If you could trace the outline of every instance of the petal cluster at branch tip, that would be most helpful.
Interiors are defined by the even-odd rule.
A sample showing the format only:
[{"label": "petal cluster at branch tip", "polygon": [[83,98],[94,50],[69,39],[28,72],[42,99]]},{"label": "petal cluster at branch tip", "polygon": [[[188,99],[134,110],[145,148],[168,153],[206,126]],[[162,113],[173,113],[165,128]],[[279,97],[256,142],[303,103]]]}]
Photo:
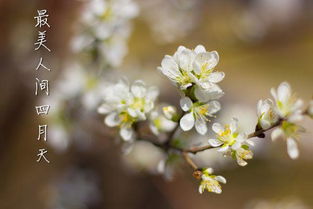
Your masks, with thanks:
[{"label": "petal cluster at branch tip", "polygon": [[117,84],[113,84],[109,86],[105,89],[104,102],[98,109],[98,112],[102,114],[106,114],[105,123],[107,126],[112,127],[118,126],[120,129],[120,134],[123,139],[127,141],[132,139],[134,135],[134,131],[132,128],[133,123],[147,119],[148,114],[150,114],[153,109],[155,105],[155,101],[159,93],[157,87],[147,87],[143,81],[139,80],[135,81],[130,87],[126,80],[120,80]]},{"label": "petal cluster at branch tip", "polygon": [[222,193],[222,189],[220,183],[226,184],[226,180],[223,176],[219,176],[213,175],[213,169],[211,168],[206,168],[208,169],[204,169],[202,172],[201,180],[199,188],[199,193],[201,194],[206,190],[209,192],[220,194]]},{"label": "petal cluster at branch tip", "polygon": [[206,123],[209,119],[206,117],[211,117],[221,109],[220,103],[217,101],[211,101],[205,104],[198,102],[193,103],[191,99],[188,97],[183,97],[180,101],[180,105],[183,111],[188,112],[181,118],[180,122],[180,126],[182,130],[187,131],[191,129],[195,126],[196,130],[199,134],[203,135],[207,133],[207,127]]},{"label": "petal cluster at branch tip", "polygon": [[253,142],[248,139],[247,140],[247,135],[244,133],[240,133],[238,130],[238,120],[234,117],[230,123],[223,126],[222,125],[218,123],[214,123],[212,127],[213,131],[216,133],[216,138],[210,139],[208,140],[209,144],[213,147],[221,147],[217,150],[225,155],[233,157],[237,162],[240,166],[244,166],[248,163],[244,160],[252,159],[253,155],[252,151],[249,149],[249,145],[253,145]]},{"label": "petal cluster at branch tip", "polygon": [[222,81],[225,75],[223,72],[219,72],[215,71],[215,68],[218,63],[219,59],[218,53],[216,51],[208,52],[202,45],[198,45],[194,50],[189,49],[183,46],[178,47],[177,51],[175,52],[173,56],[166,55],[162,60],[161,65],[158,69],[183,91],[187,89],[194,87],[194,93],[198,100],[202,102],[206,102],[206,101],[219,98],[223,95],[223,91],[219,88],[220,87],[216,84]]},{"label": "petal cluster at branch tip", "polygon": [[297,144],[297,140],[299,140],[299,132],[304,129],[295,123],[299,121],[303,118],[303,112],[302,107],[304,102],[296,96],[292,91],[290,85],[286,82],[282,82],[278,87],[276,91],[274,88],[271,89],[271,93],[274,99],[274,101],[270,99],[260,100],[258,104],[258,127],[264,130],[269,128],[279,121],[282,121],[280,125],[272,131],[271,137],[274,140],[278,138],[285,138],[287,142],[287,151],[291,159],[296,159],[299,155],[299,153]]}]

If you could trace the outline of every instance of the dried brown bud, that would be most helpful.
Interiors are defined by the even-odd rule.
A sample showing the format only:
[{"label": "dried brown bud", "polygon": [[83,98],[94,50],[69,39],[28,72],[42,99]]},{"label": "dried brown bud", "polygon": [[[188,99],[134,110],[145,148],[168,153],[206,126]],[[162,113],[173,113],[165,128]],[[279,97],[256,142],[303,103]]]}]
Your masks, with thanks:
[{"label": "dried brown bud", "polygon": [[199,170],[197,170],[193,172],[193,177],[197,179],[201,179],[202,174],[204,174]]}]

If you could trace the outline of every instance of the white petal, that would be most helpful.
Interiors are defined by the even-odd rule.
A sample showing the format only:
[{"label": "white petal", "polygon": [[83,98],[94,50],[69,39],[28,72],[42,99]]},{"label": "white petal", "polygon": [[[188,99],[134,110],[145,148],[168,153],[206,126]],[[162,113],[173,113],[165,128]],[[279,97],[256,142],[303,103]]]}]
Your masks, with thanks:
[{"label": "white petal", "polygon": [[298,100],[293,104],[292,111],[295,111],[300,110],[300,109],[303,105],[304,101],[303,103],[303,100],[299,99],[296,99]]},{"label": "white petal", "polygon": [[212,101],[208,103],[209,107],[208,105],[208,114],[211,116],[216,113],[221,109],[221,106],[219,102],[217,101]]},{"label": "white petal", "polygon": [[194,113],[189,113],[187,114],[186,114],[181,118],[180,123],[180,128],[181,126],[182,130],[187,131],[191,129],[192,129],[193,125],[194,127],[195,120],[193,114]]},{"label": "white petal", "polygon": [[182,90],[186,90],[188,87],[192,86],[192,83],[187,83],[180,86],[181,91]]},{"label": "white petal", "polygon": [[205,64],[206,65],[206,69],[211,69],[215,67],[217,65],[219,57],[216,51],[212,51],[214,52],[206,52],[197,54],[195,58],[194,66],[197,71],[201,71],[201,67]]},{"label": "white petal", "polygon": [[202,45],[197,45],[195,49],[194,50],[197,54],[200,53],[206,52],[206,50],[204,46]]},{"label": "white petal", "polygon": [[227,181],[226,180],[223,176],[216,176],[215,179],[220,182],[224,184],[226,184]]},{"label": "white petal", "polygon": [[273,88],[271,88],[270,92],[274,99],[277,101],[278,97],[277,99],[277,94],[275,89]]},{"label": "white petal", "polygon": [[170,78],[174,80],[181,75],[179,68],[177,64],[174,59],[170,56],[165,56],[162,61],[161,64],[162,68],[157,68],[162,71],[163,74]]},{"label": "white petal", "polygon": [[184,97],[180,99],[180,105],[183,111],[187,111],[190,110],[193,104],[191,99],[188,97]]},{"label": "white petal", "polygon": [[210,100],[213,100],[218,99],[224,95],[224,93],[220,88],[218,85],[211,85],[210,88],[206,89],[204,89],[198,86],[196,86],[195,91],[195,95],[197,99],[201,102],[206,102]]},{"label": "white petal", "polygon": [[165,119],[160,123],[162,123],[161,126],[163,130],[167,132],[171,131],[176,127],[177,123],[170,120]]},{"label": "white petal", "polygon": [[215,59],[218,64],[219,60],[219,55],[217,51],[211,51],[211,54],[214,59],[214,61]]},{"label": "white petal", "polygon": [[232,146],[232,149],[235,150],[239,149],[241,147],[242,143],[240,141],[236,141]]},{"label": "white petal", "polygon": [[298,158],[299,154],[298,146],[297,145],[296,141],[292,138],[287,138],[287,151],[291,159],[294,159]]},{"label": "white petal", "polygon": [[217,123],[215,123],[212,125],[212,129],[215,133],[219,134],[223,132],[224,132],[224,128],[221,124]]},{"label": "white petal", "polygon": [[223,146],[219,149],[216,151],[220,152],[224,152],[228,150],[229,148],[228,144],[227,146]]},{"label": "white petal", "polygon": [[118,114],[115,112],[113,112],[106,116],[105,120],[105,124],[110,127],[113,127],[119,125],[120,121]]},{"label": "white petal", "polygon": [[127,108],[127,111],[130,116],[134,117],[134,118],[138,116],[138,114],[137,116],[138,111],[132,108]]},{"label": "white petal", "polygon": [[241,166],[246,166],[248,163],[241,158],[238,158],[237,156],[237,163]]},{"label": "white petal", "polygon": [[140,98],[144,97],[146,93],[146,87],[144,82],[140,80],[138,80],[134,82],[131,87],[131,91],[135,97],[139,97]]},{"label": "white petal", "polygon": [[212,147],[218,147],[222,145],[223,144],[220,140],[216,139],[209,139],[208,142]]},{"label": "white petal", "polygon": [[157,137],[159,134],[159,130],[158,129],[154,124],[150,123],[149,126],[149,127],[153,134],[155,134]]},{"label": "white petal", "polygon": [[230,123],[230,127],[231,133],[235,133],[238,128],[238,119],[236,118],[232,118],[232,119]]},{"label": "white petal", "polygon": [[200,185],[198,190],[200,194],[202,194],[204,190],[203,185]]},{"label": "white petal", "polygon": [[268,121],[263,119],[262,118],[259,122],[261,126],[263,129],[267,129],[271,127],[271,123]]},{"label": "white petal", "polygon": [[179,46],[177,49],[177,50],[174,55],[174,56],[179,55],[182,51],[187,49],[187,48],[183,46]]},{"label": "white petal", "polygon": [[132,139],[133,135],[133,129],[129,127],[125,128],[127,127],[124,127],[120,129],[120,134],[122,138],[126,141],[128,141]]},{"label": "white petal", "polygon": [[263,100],[259,100],[257,104],[257,114],[259,117],[262,113],[261,109],[263,105]]},{"label": "white petal", "polygon": [[248,145],[254,146],[254,142],[252,140],[248,139],[245,141]]},{"label": "white petal", "polygon": [[155,86],[151,86],[153,87],[149,87],[148,90],[147,95],[147,99],[150,100],[155,101],[159,94],[159,89]]},{"label": "white petal", "polygon": [[213,83],[217,83],[223,80],[225,76],[225,73],[223,72],[213,72],[209,75],[208,80]]},{"label": "white petal", "polygon": [[112,111],[112,107],[109,105],[105,103],[103,104],[100,106],[99,106],[97,110],[98,110],[98,113],[102,114],[106,114]]},{"label": "white petal", "polygon": [[303,118],[303,114],[302,116],[301,111],[298,115],[297,113],[295,114],[291,114],[293,115],[289,116],[288,121],[293,123],[301,121]]},{"label": "white petal", "polygon": [[282,129],[280,128],[276,128],[276,129],[272,131],[271,136],[271,137],[273,141],[283,136],[284,134]]},{"label": "white petal", "polygon": [[196,119],[195,126],[196,130],[199,134],[204,135],[207,133],[207,126],[204,120],[200,119],[198,119],[197,121]]},{"label": "white petal", "polygon": [[[204,172],[210,174],[212,174],[214,172],[213,168],[209,168],[211,167],[207,168],[202,172]],[[201,176],[204,177],[206,176]]]},{"label": "white petal", "polygon": [[188,49],[186,49],[182,51],[178,57],[178,59],[179,65],[182,70],[187,71],[187,72],[192,70],[191,65],[194,58],[194,52]]},{"label": "white petal", "polygon": [[222,189],[219,187],[215,187],[215,188],[214,192],[218,194],[221,194],[222,193]]},{"label": "white petal", "polygon": [[291,89],[290,85],[286,82],[284,82],[280,84],[277,90],[277,92],[278,100],[284,103],[290,98],[291,94]]},{"label": "white petal", "polygon": [[166,163],[166,159],[161,159],[163,160],[160,160],[157,166],[157,169],[158,173],[163,174],[165,171]]}]

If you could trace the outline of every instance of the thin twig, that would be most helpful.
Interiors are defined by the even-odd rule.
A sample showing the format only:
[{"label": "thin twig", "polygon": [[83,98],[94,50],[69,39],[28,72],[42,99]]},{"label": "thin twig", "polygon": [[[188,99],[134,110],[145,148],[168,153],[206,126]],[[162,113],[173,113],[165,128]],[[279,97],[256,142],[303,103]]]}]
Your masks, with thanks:
[{"label": "thin twig", "polygon": [[[192,160],[189,155],[189,153],[196,154],[196,153],[210,149],[216,148],[218,147],[213,147],[210,145],[206,145],[201,147],[197,147],[189,148],[185,149],[173,146],[171,143],[175,134],[179,127],[179,124],[177,124],[173,131],[169,133],[169,134],[164,144],[160,144],[147,139],[142,139],[148,141],[161,148],[167,151],[170,149],[176,150],[180,152],[186,161],[194,170],[198,170],[198,167]],[[281,125],[287,119],[280,119],[274,124],[270,127],[266,129],[259,129],[248,135],[247,138],[251,138],[258,137],[263,138],[262,135],[263,134],[268,131],[276,127]],[[302,113],[304,115],[308,114],[307,110]]]},{"label": "thin twig", "polygon": [[182,155],[188,164],[195,170],[199,169],[198,168],[198,166],[194,163],[190,157],[188,152],[182,152]]}]

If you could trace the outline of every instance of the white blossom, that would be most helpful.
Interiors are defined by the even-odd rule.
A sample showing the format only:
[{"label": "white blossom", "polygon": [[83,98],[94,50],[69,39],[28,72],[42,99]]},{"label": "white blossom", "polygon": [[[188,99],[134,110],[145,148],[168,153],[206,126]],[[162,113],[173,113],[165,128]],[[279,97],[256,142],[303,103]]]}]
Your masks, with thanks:
[{"label": "white blossom", "polygon": [[169,132],[173,130],[176,127],[177,123],[172,121],[172,120],[167,119],[160,111],[154,110],[156,111],[152,111],[149,117],[150,122],[149,126],[151,131],[156,135],[158,135],[163,132]]},{"label": "white blossom", "polygon": [[220,183],[226,184],[226,179],[222,176],[218,176],[211,174],[213,173],[213,169],[212,168],[208,168],[203,171],[202,172],[201,180],[199,188],[199,193],[201,194],[206,190],[209,192],[213,192],[218,194],[222,193],[222,189]]},{"label": "white blossom", "polygon": [[214,99],[217,99],[223,95],[223,92],[217,85],[225,76],[223,72],[215,72],[215,67],[218,63],[219,59],[218,53],[216,51],[208,52],[202,45],[198,45],[194,50],[188,49],[183,46],[178,47],[177,51],[175,52],[173,56],[166,55],[162,60],[161,65],[158,69],[165,75],[175,84],[182,90],[186,90],[188,88],[194,85],[198,88],[195,89],[195,95],[199,100],[203,102]]},{"label": "white blossom", "polygon": [[105,39],[111,36],[115,32],[117,28],[127,24],[128,20],[133,18],[138,15],[138,6],[131,0],[91,0],[87,2],[85,9],[83,13],[83,20],[84,24],[88,25],[93,30],[96,37],[101,40]]},{"label": "white blossom", "polygon": [[298,126],[295,122],[297,122],[303,118],[302,111],[303,100],[299,99],[292,93],[290,85],[286,82],[281,83],[276,91],[272,87],[271,93],[274,98],[276,103],[275,105],[275,109],[277,113],[284,120],[281,125],[272,132],[272,139],[274,140],[281,137],[286,139],[287,143],[287,151],[290,157],[290,158],[294,159],[298,158],[299,154],[298,146],[296,141],[299,140],[299,132],[302,131],[302,127]]},{"label": "white blossom", "polygon": [[87,52],[87,55],[93,59],[97,59],[100,65],[115,67],[119,66],[127,52],[127,40],[131,32],[131,27],[130,20],[137,16],[139,10],[137,4],[131,0],[88,0],[82,13],[82,23],[80,26],[80,31],[77,36],[74,37],[72,41],[72,48],[74,52]]},{"label": "white blossom", "polygon": [[215,72],[214,69],[218,63],[219,59],[218,53],[216,51],[208,52],[206,50],[203,45],[198,45],[194,50],[195,54],[196,54],[193,61],[193,72],[192,76],[195,83],[201,87],[206,90],[209,89],[217,83],[218,83],[223,80],[223,79],[225,75],[223,72]]},{"label": "white blossom", "polygon": [[183,111],[188,112],[181,118],[180,122],[180,126],[182,130],[186,131],[190,130],[195,126],[197,132],[202,135],[206,134],[207,130],[206,120],[207,122],[208,120],[207,116],[208,117],[213,117],[213,115],[221,109],[220,103],[216,101],[211,101],[207,103],[198,103],[200,102],[193,103],[191,99],[189,97],[185,97],[180,100],[180,105]]},{"label": "white blossom", "polygon": [[302,109],[303,102],[302,100],[297,98],[295,94],[292,93],[290,85],[286,82],[284,82],[279,85],[277,91],[273,88],[271,89],[271,93],[275,100],[275,107],[276,111],[282,119],[283,118],[288,119],[288,121],[293,122],[294,122],[298,121],[302,119],[302,112],[301,107]]},{"label": "white blossom", "polygon": [[252,151],[250,150],[249,149],[249,145],[253,145],[253,142],[248,139],[247,138],[247,134],[238,132],[238,120],[235,118],[233,118],[230,124],[227,124],[223,126],[222,125],[218,123],[214,123],[212,126],[213,131],[216,133],[216,138],[210,139],[208,140],[209,144],[213,147],[220,147],[218,151],[230,156],[231,156],[237,160],[237,162],[240,166],[244,166],[247,164],[244,160],[252,159],[253,155]]},{"label": "white blossom", "polygon": [[125,140],[131,140],[134,136],[134,131],[132,128],[133,123],[139,121],[147,119],[147,115],[152,111],[154,107],[154,103],[158,95],[158,89],[155,87],[147,87],[143,81],[139,80],[135,81],[130,87],[127,81],[121,80],[116,84],[110,85],[105,89],[104,102],[98,109],[99,113],[107,115],[105,119],[105,124],[110,127],[114,127],[118,126],[120,129],[120,133],[121,137]]},{"label": "white blossom", "polygon": [[275,108],[274,105],[273,101],[271,99],[267,99],[265,100],[259,100],[259,101],[257,105],[258,124],[262,129],[267,129],[269,128],[278,121],[279,117],[274,108]]},{"label": "white blossom", "polygon": [[278,138],[282,138],[286,139],[287,145],[287,150],[288,154],[291,159],[296,159],[297,157],[298,159],[299,153],[297,142],[299,139],[299,132],[303,131],[303,128],[293,123],[287,121],[283,121],[281,126],[273,130],[271,136],[272,139],[275,140]]},{"label": "white blossom", "polygon": [[184,90],[192,86],[192,81],[191,77],[192,69],[192,61],[194,60],[195,54],[193,51],[182,46],[180,46],[177,50],[173,56],[166,55],[163,59],[161,63],[161,67],[157,68],[165,75],[174,83],[180,87],[180,89]]}]

